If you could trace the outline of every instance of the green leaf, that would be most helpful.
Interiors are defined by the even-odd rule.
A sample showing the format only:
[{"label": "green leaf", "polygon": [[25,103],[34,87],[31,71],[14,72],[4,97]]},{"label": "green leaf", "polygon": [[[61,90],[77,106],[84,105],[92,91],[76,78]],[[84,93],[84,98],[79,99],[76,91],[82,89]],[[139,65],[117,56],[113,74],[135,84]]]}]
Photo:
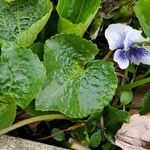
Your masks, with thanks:
[{"label": "green leaf", "polygon": [[62,141],[65,140],[65,135],[63,131],[61,129],[57,128],[53,128],[51,133],[54,139],[58,141]]},{"label": "green leaf", "polygon": [[121,94],[120,101],[122,105],[126,105],[130,103],[133,97],[133,92],[130,90],[126,91],[123,91]]},{"label": "green leaf", "polygon": [[115,134],[120,127],[121,127],[122,123],[125,123],[123,122],[127,123],[129,120],[129,114],[127,112],[120,110],[117,109],[113,107],[109,106],[110,107],[106,107],[103,113],[104,123],[105,128],[106,130],[106,134],[110,135],[110,136]]},{"label": "green leaf", "polygon": [[14,101],[11,97],[7,96],[2,96],[4,97],[0,97],[0,129],[8,127],[12,124],[15,118],[16,114],[16,105]]},{"label": "green leaf", "polygon": [[138,0],[135,5],[135,12],[138,19],[145,33],[149,38],[150,36],[150,18],[149,16],[150,12],[149,14],[150,6],[150,1],[148,0]]},{"label": "green leaf", "polygon": [[97,37],[100,29],[103,22],[102,18],[100,17],[99,12],[97,16],[96,14],[96,17],[94,19],[92,24],[90,28],[90,39],[95,40]]},{"label": "green leaf", "polygon": [[115,144],[114,146],[112,143],[108,142],[107,143],[102,145],[102,150],[116,150]]},{"label": "green leaf", "polygon": [[39,92],[41,88],[46,75],[45,71],[45,67],[43,65],[40,61],[36,54],[32,54],[34,53],[29,49],[24,48],[16,45],[17,44],[11,43],[4,43],[1,50],[0,71],[0,94],[3,95],[8,95],[14,99],[18,105],[22,107],[23,108],[25,108]]},{"label": "green leaf", "polygon": [[9,3],[10,3],[16,0],[4,0]]},{"label": "green leaf", "polygon": [[149,112],[150,112],[150,89],[144,96],[144,98],[142,104],[141,114],[145,114]]},{"label": "green leaf", "polygon": [[45,49],[44,62],[47,70],[47,74],[49,81],[49,85],[44,88],[35,101],[37,110],[48,111],[58,111],[64,114],[73,118],[82,118],[87,116],[98,111],[101,111],[104,107],[108,105],[114,95],[117,84],[115,71],[111,63],[97,60],[93,61],[94,57],[98,53],[98,49],[96,47],[92,42],[82,39],[81,37],[74,34],[70,34],[66,35],[58,35],[52,38],[46,42]]},{"label": "green leaf", "polygon": [[41,115],[50,114],[50,112],[44,111],[40,111],[36,110],[35,105],[35,101],[33,100],[24,110],[28,115],[33,116],[40,116]]},{"label": "green leaf", "polygon": [[96,130],[98,131],[94,132],[90,138],[90,146],[94,148],[95,148],[96,146],[97,148],[100,143],[102,138],[100,130]]},{"label": "green leaf", "polygon": [[88,145],[89,147],[89,141],[90,143],[88,132],[86,126],[84,126],[82,127],[77,130],[75,130],[75,131],[71,133],[72,138],[78,141],[82,144],[87,147]]},{"label": "green leaf", "polygon": [[78,34],[83,35],[84,33],[87,29],[97,12],[99,7],[100,7],[100,0],[60,0],[58,3],[57,10],[59,14],[60,18],[58,24],[58,33],[74,33]]},{"label": "green leaf", "polygon": [[9,3],[3,0],[0,0],[0,39],[6,40],[9,41],[16,41],[23,46],[28,46],[33,43],[34,40],[36,39],[37,35],[42,29],[45,25],[51,13],[52,9],[52,5],[49,0],[17,0],[13,2]]},{"label": "green leaf", "polygon": [[97,127],[99,130],[100,123],[99,119],[100,120],[101,113],[97,112],[95,114],[91,114],[89,118],[88,116],[88,119],[86,121],[86,127],[88,131],[89,134],[93,133],[96,129]]},{"label": "green leaf", "polygon": [[31,44],[29,48],[31,49],[33,53],[37,54],[40,60],[43,60],[43,55],[44,51],[43,53],[44,49],[44,43],[40,42],[38,43],[33,43],[32,46]]}]

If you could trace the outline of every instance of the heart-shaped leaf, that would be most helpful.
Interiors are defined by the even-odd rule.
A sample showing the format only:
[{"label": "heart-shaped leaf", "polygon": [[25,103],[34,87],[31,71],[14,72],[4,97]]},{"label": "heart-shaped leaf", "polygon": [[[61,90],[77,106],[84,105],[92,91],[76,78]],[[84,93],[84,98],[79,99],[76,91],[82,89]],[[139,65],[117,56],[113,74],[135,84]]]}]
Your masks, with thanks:
[{"label": "heart-shaped leaf", "polygon": [[25,108],[39,92],[41,88],[46,75],[45,67],[44,66],[40,61],[36,54],[32,54],[34,53],[29,49],[24,48],[16,45],[17,44],[11,43],[4,43],[1,50],[0,69],[0,94],[3,95],[8,95],[13,98],[16,102],[17,104],[23,108]]},{"label": "heart-shaped leaf", "polygon": [[49,85],[45,87],[45,88],[39,95],[36,100],[36,109],[44,111],[58,111],[67,115],[73,118],[81,118],[93,113],[97,111],[101,111],[111,100],[114,94],[117,85],[116,76],[114,69],[111,63],[102,61],[92,61],[98,52],[96,46],[89,41],[82,39],[81,37],[74,34],[70,34],[66,35],[58,35],[52,38],[46,42],[45,49],[45,56],[44,60],[47,71],[47,75],[49,79]]},{"label": "heart-shaped leaf", "polygon": [[149,38],[150,36],[150,19],[149,14],[150,4],[150,0],[138,0],[136,3],[135,8],[135,12],[138,19],[145,33]]},{"label": "heart-shaped leaf", "polygon": [[10,41],[16,41],[23,46],[28,46],[33,43],[34,40],[36,39],[37,35],[42,29],[45,25],[51,13],[52,9],[52,5],[49,0],[16,0],[9,3],[4,0],[0,0],[0,39]]},{"label": "heart-shaped leaf", "polygon": [[14,101],[11,97],[7,96],[3,96],[5,97],[0,97],[0,129],[5,128],[11,125],[13,122],[15,118],[16,114],[16,105]]},{"label": "heart-shaped leaf", "polygon": [[84,33],[87,29],[97,12],[100,5],[101,0],[60,0],[58,3],[57,10],[59,14],[60,18],[58,24],[58,32],[61,33],[74,33],[78,34],[83,35]]}]

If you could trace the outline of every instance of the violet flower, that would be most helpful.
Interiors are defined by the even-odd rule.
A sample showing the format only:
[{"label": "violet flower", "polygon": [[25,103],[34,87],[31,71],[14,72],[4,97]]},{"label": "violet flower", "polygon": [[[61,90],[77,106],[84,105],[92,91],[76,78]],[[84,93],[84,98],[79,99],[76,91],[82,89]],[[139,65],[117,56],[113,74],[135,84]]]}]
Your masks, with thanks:
[{"label": "violet flower", "polygon": [[142,42],[150,41],[148,40],[150,39],[145,39],[141,34],[142,31],[137,30],[132,28],[132,27],[122,24],[118,24],[120,23],[116,24],[113,24],[109,25],[105,32],[105,36],[108,42],[110,51],[111,50],[116,50],[114,54],[114,61],[116,61],[121,69],[125,69],[129,66],[129,62],[139,65],[141,63],[145,64],[150,65],[150,46],[140,46],[137,44],[142,44]]}]

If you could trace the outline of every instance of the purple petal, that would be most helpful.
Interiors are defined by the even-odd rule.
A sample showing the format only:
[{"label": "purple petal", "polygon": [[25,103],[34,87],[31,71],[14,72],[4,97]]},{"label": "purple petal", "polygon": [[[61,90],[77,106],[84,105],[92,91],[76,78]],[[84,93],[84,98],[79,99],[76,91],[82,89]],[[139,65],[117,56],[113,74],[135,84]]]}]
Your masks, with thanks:
[{"label": "purple petal", "polygon": [[143,47],[138,47],[140,48],[133,48],[126,52],[127,57],[131,60],[131,62],[135,63],[133,62],[135,61],[140,63],[143,58],[144,58],[149,54],[147,50]]},{"label": "purple petal", "polygon": [[109,49],[112,50],[119,49],[123,49],[124,47],[124,41],[127,34],[130,30],[134,30],[132,28],[126,25],[122,24],[118,24],[120,23],[116,24],[113,24],[109,25],[105,32],[105,36],[107,40],[109,45]]},{"label": "purple petal", "polygon": [[127,55],[126,56],[126,51],[120,50],[121,49],[117,50],[114,54],[114,61],[115,61],[120,65],[118,66],[122,69],[126,69],[129,65],[129,59]]},{"label": "purple petal", "polygon": [[125,50],[129,50],[131,46],[137,43],[146,42],[144,41],[149,41],[149,39],[145,39],[141,34],[143,32],[135,29],[133,29],[129,31],[126,36],[124,43],[124,48]]},{"label": "purple petal", "polygon": [[139,59],[138,61],[134,56],[130,58],[131,63],[133,63],[137,65],[141,64],[140,63]]},{"label": "purple petal", "polygon": [[145,46],[144,49],[144,53],[143,51],[144,55],[141,57],[140,62],[144,64],[150,65],[150,46]]}]

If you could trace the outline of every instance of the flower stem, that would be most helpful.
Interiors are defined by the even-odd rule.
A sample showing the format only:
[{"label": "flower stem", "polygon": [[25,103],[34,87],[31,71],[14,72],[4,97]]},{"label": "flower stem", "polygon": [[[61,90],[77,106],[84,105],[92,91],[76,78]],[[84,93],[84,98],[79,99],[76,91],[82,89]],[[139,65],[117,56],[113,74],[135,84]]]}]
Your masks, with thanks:
[{"label": "flower stem", "polygon": [[122,91],[131,89],[145,84],[148,83],[150,83],[150,77],[143,79],[129,84],[118,87],[117,91],[119,92]]},{"label": "flower stem", "polygon": [[134,79],[137,80],[143,78],[144,78],[150,74],[150,69],[148,69],[148,71],[144,74],[138,76]]},{"label": "flower stem", "polygon": [[133,83],[135,79],[138,67],[138,65],[135,70],[134,74],[132,78],[131,83]]},{"label": "flower stem", "polygon": [[123,106],[123,111],[127,110],[126,109],[126,106],[124,104]]},{"label": "flower stem", "polygon": [[103,60],[107,60],[110,56],[112,53],[112,51],[109,51],[105,56],[103,59]]},{"label": "flower stem", "polygon": [[47,115],[43,115],[30,118],[20,121],[7,128],[5,128],[1,130],[0,131],[0,135],[2,135],[14,130],[25,125],[41,121],[51,121],[57,119],[67,119],[67,120],[69,119],[65,116],[60,114],[51,114]]},{"label": "flower stem", "polygon": [[[127,80],[128,76],[128,72],[127,68],[124,72],[124,74],[121,82],[121,86],[124,86],[126,80]],[[121,95],[122,94],[118,92],[118,93],[115,97],[113,103],[113,105],[117,105],[117,104],[119,101]]]},{"label": "flower stem", "polygon": [[54,134],[51,134],[47,136],[42,138],[36,139],[38,141],[42,141],[50,138],[65,132],[72,131],[76,130],[86,125],[83,123],[79,123],[81,124],[76,124],[66,129],[62,130],[59,131]]}]

